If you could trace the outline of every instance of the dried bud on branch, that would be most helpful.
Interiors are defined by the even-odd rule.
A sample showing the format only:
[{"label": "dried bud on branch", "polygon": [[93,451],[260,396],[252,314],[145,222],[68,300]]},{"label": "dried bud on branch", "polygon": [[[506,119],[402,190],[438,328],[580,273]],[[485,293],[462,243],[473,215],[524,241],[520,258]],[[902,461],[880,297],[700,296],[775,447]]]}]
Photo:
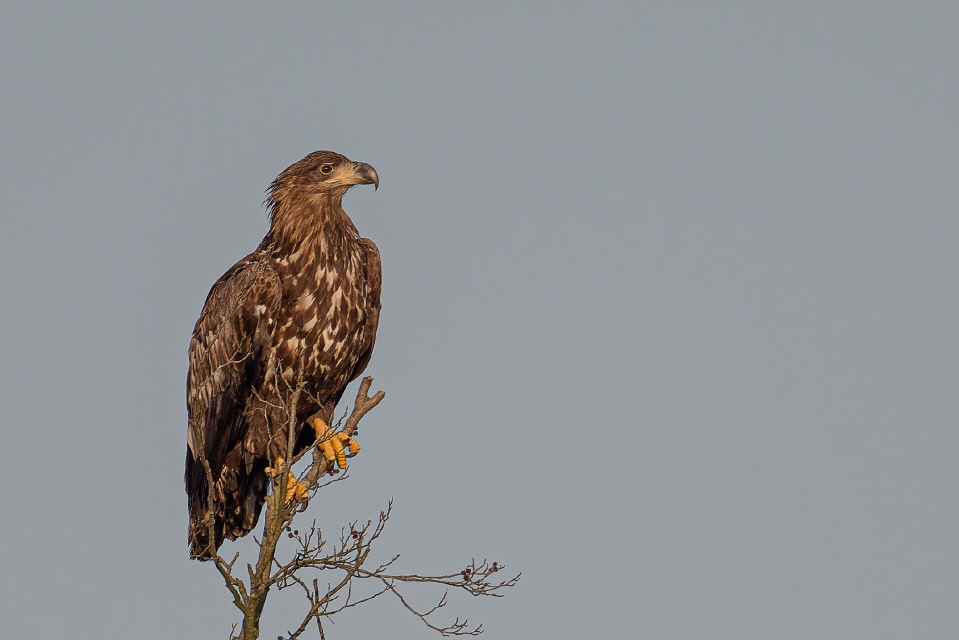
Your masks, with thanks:
[{"label": "dried bud on branch", "polygon": [[[239,635],[234,624],[231,640],[256,640],[259,636],[259,623],[268,594],[274,586],[279,591],[292,587],[301,589],[309,606],[297,628],[278,636],[277,640],[296,640],[314,623],[321,640],[325,640],[324,621],[336,614],[389,593],[396,597],[403,606],[427,626],[443,635],[477,635],[482,632],[482,625],[470,626],[468,620],[456,618],[449,624],[434,622],[435,614],[446,606],[449,589],[460,590],[474,596],[502,597],[501,591],[516,584],[520,575],[499,582],[490,577],[505,567],[496,562],[472,561],[465,569],[450,574],[430,575],[397,572],[392,569],[399,555],[373,568],[368,564],[373,545],[381,536],[392,511],[392,501],[375,522],[353,523],[342,530],[339,540],[331,548],[315,521],[301,532],[291,524],[318,489],[346,478],[344,473],[322,484],[319,478],[336,473],[336,461],[329,459],[318,445],[304,451],[292,460],[279,461],[271,471],[272,492],[267,496],[263,518],[263,531],[260,539],[255,538],[259,551],[256,562],[246,564],[246,577],[233,574],[239,553],[227,562],[211,544],[211,557],[243,618]],[[372,377],[362,379],[351,413],[337,424],[342,442],[350,443],[363,417],[386,396],[382,390],[369,397]],[[435,606],[425,610],[414,607],[401,591],[415,583],[436,585],[446,588]],[[294,386],[287,384],[285,412],[288,417],[289,452],[298,429],[296,407],[305,386],[301,383]],[[284,533],[294,544],[293,554],[284,561],[278,557],[277,546]],[[311,450],[309,465],[298,477],[292,473],[293,466]],[[326,576],[339,574],[339,578],[322,586],[317,577],[309,577],[310,572],[321,572]],[[209,463],[204,459],[202,464],[209,475]],[[326,419],[332,418],[332,406]]]}]

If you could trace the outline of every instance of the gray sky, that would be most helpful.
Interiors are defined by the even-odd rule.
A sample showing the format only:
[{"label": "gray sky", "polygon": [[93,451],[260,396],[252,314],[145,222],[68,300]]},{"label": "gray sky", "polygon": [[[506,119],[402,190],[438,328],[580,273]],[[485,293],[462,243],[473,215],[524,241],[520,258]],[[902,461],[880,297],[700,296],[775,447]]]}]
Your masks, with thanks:
[{"label": "gray sky", "polygon": [[[596,5],[423,2],[149,6],[7,3],[0,10],[2,259],[0,617],[9,638],[225,638],[234,612],[214,568],[188,560],[183,486],[185,348],[212,281],[259,242],[267,227],[262,192],[283,168],[315,149],[332,149],[377,167],[381,189],[355,188],[344,202],[360,231],[377,242],[384,256],[384,310],[371,373],[388,397],[365,422],[351,480],[314,503],[312,512],[331,533],[349,520],[374,517],[392,496],[396,510],[380,552],[402,552],[402,569],[453,570],[484,554],[525,575],[503,601],[453,600],[449,610],[486,624],[488,638],[944,638],[959,628],[959,467],[959,339],[959,216],[959,9],[954,5],[861,3]],[[330,638],[431,638],[431,633],[389,601],[339,616]],[[285,631],[301,603],[275,598],[262,637]]]}]

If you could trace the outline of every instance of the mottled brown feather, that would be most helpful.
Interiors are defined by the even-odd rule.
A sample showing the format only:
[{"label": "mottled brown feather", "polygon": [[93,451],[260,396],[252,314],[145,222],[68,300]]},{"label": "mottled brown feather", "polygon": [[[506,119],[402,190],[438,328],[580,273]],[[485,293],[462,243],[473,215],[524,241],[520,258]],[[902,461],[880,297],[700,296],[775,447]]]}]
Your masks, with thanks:
[{"label": "mottled brown feather", "polygon": [[[372,353],[380,310],[381,273],[379,252],[371,240],[361,238],[340,203],[350,185],[325,179],[319,168],[328,163],[344,171],[355,165],[339,154],[317,151],[285,170],[270,187],[271,228],[258,249],[234,265],[212,287],[195,328],[190,346],[187,400],[189,421],[185,479],[190,515],[189,538],[192,556],[203,559],[208,553],[210,515],[217,548],[225,538],[234,539],[248,533],[256,524],[269,485],[265,469],[279,457],[287,457],[286,417],[282,410],[284,381],[291,381],[301,366],[308,396],[297,405],[294,454],[316,440],[304,420],[319,410],[329,413],[340,399],[348,383],[363,373]],[[200,456],[201,451],[209,463],[212,479],[213,513],[208,515],[207,506],[211,490]]]}]

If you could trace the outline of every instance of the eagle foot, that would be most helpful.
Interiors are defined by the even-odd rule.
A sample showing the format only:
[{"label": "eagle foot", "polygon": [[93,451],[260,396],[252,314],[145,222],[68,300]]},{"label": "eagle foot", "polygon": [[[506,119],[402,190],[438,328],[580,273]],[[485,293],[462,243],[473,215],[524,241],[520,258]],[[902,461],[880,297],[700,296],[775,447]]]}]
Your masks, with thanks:
[{"label": "eagle foot", "polygon": [[346,459],[355,456],[360,450],[360,445],[352,436],[342,431],[334,431],[322,418],[314,416],[309,422],[316,432],[317,445],[326,460],[333,464],[333,469],[337,466],[342,469],[346,469]]},{"label": "eagle foot", "polygon": [[[285,502],[288,504],[294,502],[299,503],[306,502],[309,496],[309,491],[305,484],[300,482],[292,472],[289,472],[287,480],[286,495]],[[284,462],[283,458],[279,458],[276,463],[276,467],[267,467],[265,470],[275,481],[282,472]]]}]

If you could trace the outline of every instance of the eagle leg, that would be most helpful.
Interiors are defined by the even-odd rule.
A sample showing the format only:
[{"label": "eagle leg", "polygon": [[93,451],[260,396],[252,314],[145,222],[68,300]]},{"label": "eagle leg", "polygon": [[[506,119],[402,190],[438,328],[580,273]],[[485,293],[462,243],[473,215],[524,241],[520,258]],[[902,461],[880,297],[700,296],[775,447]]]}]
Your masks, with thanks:
[{"label": "eagle leg", "polygon": [[355,456],[360,451],[360,446],[352,436],[342,431],[334,432],[322,417],[315,415],[308,420],[316,432],[317,445],[328,462],[334,463],[342,469],[346,469],[346,458]]},{"label": "eagle leg", "polygon": [[[298,503],[306,501],[309,495],[308,487],[300,482],[292,472],[289,472],[287,483],[287,491],[285,501],[287,503],[296,502]],[[278,458],[275,467],[266,467],[265,472],[275,479],[281,474],[284,463],[284,458]]]}]

